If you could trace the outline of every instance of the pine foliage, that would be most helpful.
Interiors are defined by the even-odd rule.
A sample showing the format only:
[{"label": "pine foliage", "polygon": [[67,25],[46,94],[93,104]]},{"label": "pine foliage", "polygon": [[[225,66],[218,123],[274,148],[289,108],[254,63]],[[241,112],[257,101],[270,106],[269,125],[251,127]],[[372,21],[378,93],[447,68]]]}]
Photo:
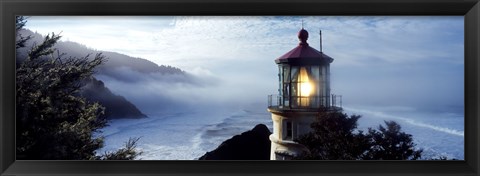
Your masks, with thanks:
[{"label": "pine foliage", "polygon": [[17,33],[16,38],[16,49],[23,47],[25,47],[25,43],[32,38],[30,37],[32,36],[26,36],[26,37],[19,34],[18,35],[18,31],[22,29],[25,26],[26,22],[27,22],[25,17],[23,16],[16,16],[16,29]]},{"label": "pine foliage", "polygon": [[339,111],[325,112],[320,113],[316,121],[311,124],[313,131],[299,137],[296,142],[302,144],[308,148],[310,152],[297,157],[294,159],[313,160],[415,160],[421,158],[422,149],[415,149],[416,144],[413,143],[412,135],[402,132],[400,125],[393,121],[385,121],[386,127],[379,125],[378,130],[369,128],[367,133],[361,130],[357,130],[357,121],[362,117],[358,115],[349,116]]},{"label": "pine foliage", "polygon": [[[107,125],[106,119],[101,116],[104,112],[104,107],[97,103],[90,103],[78,94],[86,79],[92,77],[95,68],[104,62],[105,58],[101,53],[97,54],[92,58],[88,55],[81,58],[62,58],[63,55],[53,48],[60,36],[53,33],[51,35],[47,35],[41,43],[32,47],[26,59],[17,64],[16,77],[16,146],[17,159],[31,159],[52,160],[56,159],[71,160],[99,159],[95,151],[103,146],[103,137],[94,137],[96,132]],[[133,159],[139,154],[134,148],[138,139],[118,151],[106,158],[121,159]],[[26,24],[25,17],[17,18],[17,31]],[[17,46],[23,42],[17,39]]]},{"label": "pine foliage", "polygon": [[140,138],[131,138],[125,143],[125,147],[118,150],[114,152],[106,152],[101,156],[100,156],[95,159],[102,160],[132,160],[142,153],[137,151],[136,150],[137,143]]},{"label": "pine foliage", "polygon": [[370,140],[370,148],[363,157],[363,159],[371,159],[394,160],[418,160],[421,156],[422,150],[416,150],[413,148],[417,145],[413,143],[412,135],[406,133],[401,131],[401,126],[397,123],[393,121],[385,121],[386,128],[380,124],[377,130],[370,128],[366,137]]}]

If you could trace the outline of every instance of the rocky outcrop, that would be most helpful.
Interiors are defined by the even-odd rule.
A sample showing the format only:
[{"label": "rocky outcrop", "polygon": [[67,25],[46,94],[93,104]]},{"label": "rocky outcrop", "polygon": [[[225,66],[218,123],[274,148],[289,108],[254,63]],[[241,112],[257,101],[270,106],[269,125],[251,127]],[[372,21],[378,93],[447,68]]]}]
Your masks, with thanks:
[{"label": "rocky outcrop", "polygon": [[270,160],[270,149],[271,143],[269,139],[269,136],[271,133],[267,127],[263,124],[258,124],[251,130],[245,132],[239,135],[237,135],[225,141],[219,146],[214,150],[206,153],[206,154],[199,158],[199,160]]}]

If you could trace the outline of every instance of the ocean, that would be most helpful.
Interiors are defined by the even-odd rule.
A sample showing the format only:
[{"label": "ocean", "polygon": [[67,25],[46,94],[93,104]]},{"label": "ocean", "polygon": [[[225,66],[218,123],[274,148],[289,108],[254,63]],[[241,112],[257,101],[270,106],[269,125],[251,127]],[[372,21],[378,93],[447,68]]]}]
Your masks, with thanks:
[{"label": "ocean", "polygon": [[[213,150],[224,141],[236,135],[251,129],[257,124],[265,124],[272,131],[271,115],[266,109],[266,107],[258,106],[240,107],[207,112],[196,111],[160,114],[142,119],[121,119],[111,120],[99,135],[105,136],[105,147],[96,152],[101,153],[114,150],[124,146],[130,137],[140,137],[137,148],[144,153],[137,159],[144,160],[196,160],[207,152]],[[423,148],[422,159],[429,159],[444,156],[450,159],[464,160],[464,118],[463,111],[455,112],[432,112],[406,107],[378,107],[344,106],[344,112],[350,115],[353,114],[362,115],[358,122],[358,129],[366,131],[369,127],[376,128],[385,121],[397,121],[401,126],[403,131],[412,135],[417,148]]]}]

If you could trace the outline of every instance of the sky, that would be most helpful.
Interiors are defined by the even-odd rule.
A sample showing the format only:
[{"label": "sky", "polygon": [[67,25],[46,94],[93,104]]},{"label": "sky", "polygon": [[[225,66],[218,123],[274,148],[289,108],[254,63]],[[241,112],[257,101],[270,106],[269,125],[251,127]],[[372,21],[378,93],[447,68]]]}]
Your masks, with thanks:
[{"label": "sky", "polygon": [[[77,42],[97,50],[112,51],[149,60],[159,65],[169,65],[177,67],[201,78],[212,85],[204,87],[196,87],[181,85],[164,85],[144,84],[145,90],[148,94],[156,94],[159,89],[166,90],[162,96],[170,95],[188,97],[180,102],[195,104],[191,99],[207,101],[218,105],[228,103],[266,103],[268,94],[277,94],[277,67],[274,60],[298,45],[297,33],[303,26],[309,33],[308,43],[314,48],[319,49],[319,30],[322,30],[322,44],[324,53],[334,58],[331,68],[332,93],[342,95],[344,106],[364,105],[371,106],[410,107],[427,110],[442,110],[463,109],[464,95],[464,16],[271,16],[207,16],[134,16],[104,16],[100,17],[88,16],[34,16],[28,18],[26,28],[44,35],[52,32],[61,33],[62,40]],[[135,103],[140,104],[142,98],[152,97],[146,95],[130,94],[132,87],[118,82],[111,81],[106,83],[112,90],[129,98]]]}]

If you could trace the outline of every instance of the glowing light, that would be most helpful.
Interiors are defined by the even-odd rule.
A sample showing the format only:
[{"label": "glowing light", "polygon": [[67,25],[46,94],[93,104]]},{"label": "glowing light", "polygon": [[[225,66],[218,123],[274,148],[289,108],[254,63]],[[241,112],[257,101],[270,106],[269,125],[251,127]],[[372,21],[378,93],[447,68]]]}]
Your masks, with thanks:
[{"label": "glowing light", "polygon": [[301,67],[300,69],[299,80],[300,92],[300,96],[310,96],[311,92],[312,94],[313,87],[309,80],[308,74],[305,67]]},{"label": "glowing light", "polygon": [[300,91],[301,96],[310,96],[312,89],[313,89],[311,84],[308,82],[304,82],[306,83],[300,83],[301,88],[300,90],[301,92]]},{"label": "glowing light", "polygon": [[311,95],[313,90],[314,90],[313,86],[309,79],[307,71],[305,67],[301,67],[300,70],[300,72],[298,76],[298,81],[299,91],[297,95],[298,96],[300,96],[298,100],[300,102],[298,102],[300,106],[309,106],[310,100],[309,96]]}]

